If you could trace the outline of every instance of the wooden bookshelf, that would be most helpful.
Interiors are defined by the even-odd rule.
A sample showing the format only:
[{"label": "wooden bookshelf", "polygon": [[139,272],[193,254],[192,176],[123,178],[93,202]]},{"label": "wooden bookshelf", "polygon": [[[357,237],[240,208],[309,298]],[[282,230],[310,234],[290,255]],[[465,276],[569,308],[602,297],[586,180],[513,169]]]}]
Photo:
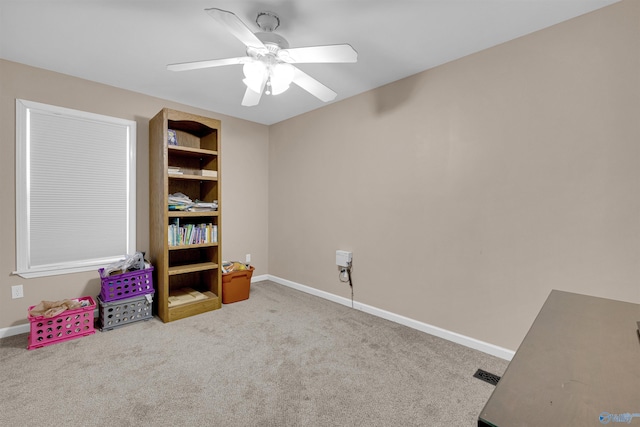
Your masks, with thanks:
[{"label": "wooden bookshelf", "polygon": [[[221,267],[222,262],[221,235],[220,138],[220,120],[195,115],[165,108],[154,117],[149,124],[150,142],[149,146],[150,192],[150,259],[155,268],[155,277],[157,314],[165,322],[171,321],[221,308]],[[182,224],[212,224],[217,226],[217,241],[169,246],[169,224],[177,220]],[[192,201],[218,202],[218,211],[169,211],[168,195],[178,192],[187,195]],[[199,299],[190,302],[169,304],[169,297],[186,289],[196,291]],[[178,145],[169,145],[168,140],[168,129],[175,131]],[[169,173],[169,168],[181,171],[178,173]],[[206,176],[201,173],[208,173],[216,176]]]}]

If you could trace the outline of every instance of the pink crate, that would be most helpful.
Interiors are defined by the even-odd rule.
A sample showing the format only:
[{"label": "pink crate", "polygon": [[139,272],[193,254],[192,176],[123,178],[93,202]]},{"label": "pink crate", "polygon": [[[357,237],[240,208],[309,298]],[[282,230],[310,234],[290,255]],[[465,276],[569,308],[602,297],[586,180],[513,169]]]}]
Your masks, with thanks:
[{"label": "pink crate", "polygon": [[[95,333],[94,322],[94,312],[96,305],[92,297],[89,296],[78,298],[80,301],[87,300],[90,305],[71,310],[67,310],[57,316],[48,318],[43,316],[32,316],[28,313],[28,318],[30,322],[30,332],[28,338],[28,349],[31,350],[42,347],[78,338]],[[29,312],[35,307],[31,305]]]},{"label": "pink crate", "polygon": [[149,268],[116,275],[104,276],[104,269],[100,267],[99,271],[101,279],[101,286],[100,299],[104,302],[109,302],[148,294],[154,292],[152,273],[154,267]]}]

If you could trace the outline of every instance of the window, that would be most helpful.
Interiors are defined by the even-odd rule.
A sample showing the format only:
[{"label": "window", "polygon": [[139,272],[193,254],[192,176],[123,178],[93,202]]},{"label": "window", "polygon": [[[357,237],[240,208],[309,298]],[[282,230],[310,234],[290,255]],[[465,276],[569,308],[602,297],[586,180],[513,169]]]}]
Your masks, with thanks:
[{"label": "window", "polygon": [[136,122],[17,99],[16,104],[16,247],[17,275],[28,278],[91,270],[120,259],[125,255],[136,252],[135,208]]}]

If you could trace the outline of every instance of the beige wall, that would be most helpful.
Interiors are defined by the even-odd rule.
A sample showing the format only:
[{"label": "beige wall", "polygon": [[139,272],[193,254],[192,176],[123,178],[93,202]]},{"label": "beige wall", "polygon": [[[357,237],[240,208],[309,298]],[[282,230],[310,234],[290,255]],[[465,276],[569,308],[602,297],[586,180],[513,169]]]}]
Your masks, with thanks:
[{"label": "beige wall", "polygon": [[640,2],[628,0],[270,127],[269,186],[269,274],[349,298],[349,287],[339,281],[334,252],[338,249],[353,250],[354,294],[357,301],[515,351],[552,288],[640,303]]},{"label": "beige wall", "polygon": [[[261,125],[80,79],[6,61],[0,59],[0,145],[2,152],[0,159],[1,199],[3,203],[1,222],[3,226],[3,243],[0,248],[0,329],[26,323],[27,307],[43,300],[55,300],[86,295],[96,296],[101,288],[97,272],[80,273],[34,279],[25,279],[10,274],[16,269],[15,258],[15,99],[20,98],[64,107],[137,121],[137,249],[145,252],[149,248],[148,209],[149,170],[148,165],[148,121],[164,106],[216,118],[222,120],[222,190],[223,258],[244,261],[245,253],[251,253],[256,275],[266,274],[268,255],[267,239],[268,155],[268,127]],[[24,284],[24,298],[12,300],[10,290],[16,284]]]},{"label": "beige wall", "polygon": [[[98,294],[97,272],[27,280],[10,274],[15,268],[14,99],[20,98],[138,121],[138,249],[148,248],[148,146],[147,120],[165,106],[219,118],[223,124],[223,198],[224,258],[242,260],[250,252],[258,275],[269,274],[349,298],[349,287],[338,280],[335,249],[353,250],[355,300],[515,351],[551,288],[640,303],[640,121],[640,2],[627,0],[573,20],[295,118],[268,127],[91,82],[0,60],[0,176],[2,183],[4,242],[0,247],[0,328],[25,323],[26,307],[45,299]],[[21,283],[25,285],[25,299],[10,300],[10,286]]]}]

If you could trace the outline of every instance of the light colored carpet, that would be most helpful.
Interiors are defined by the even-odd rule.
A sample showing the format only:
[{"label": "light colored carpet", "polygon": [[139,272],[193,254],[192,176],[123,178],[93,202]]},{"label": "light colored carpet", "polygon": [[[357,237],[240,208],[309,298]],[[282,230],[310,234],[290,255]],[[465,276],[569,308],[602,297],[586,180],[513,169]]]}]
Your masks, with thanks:
[{"label": "light colored carpet", "polygon": [[222,309],[166,324],[156,318],[59,344],[28,351],[26,334],[0,339],[0,426],[131,426],[476,426],[477,417],[495,387],[473,377],[478,367],[502,376],[508,362],[377,317],[270,282],[252,283],[250,300],[224,305]]}]

